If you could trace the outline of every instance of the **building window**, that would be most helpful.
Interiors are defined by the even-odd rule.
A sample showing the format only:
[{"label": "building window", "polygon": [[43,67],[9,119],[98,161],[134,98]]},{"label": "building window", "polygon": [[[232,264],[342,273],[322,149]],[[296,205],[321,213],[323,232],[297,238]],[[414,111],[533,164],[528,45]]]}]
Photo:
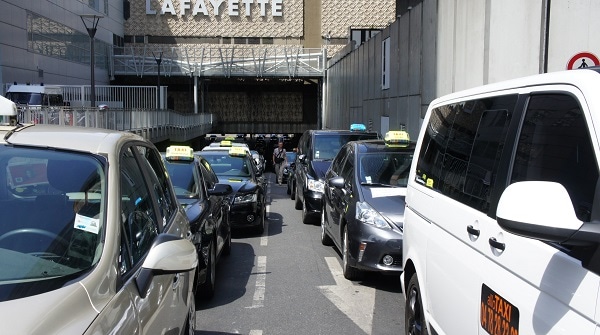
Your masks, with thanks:
[{"label": "building window", "polygon": [[390,89],[390,38],[388,37],[382,41],[382,49],[381,47],[382,53],[382,89]]},{"label": "building window", "polygon": [[[90,64],[90,41],[87,32],[83,33],[60,23],[30,12],[27,13],[28,50],[34,53],[43,55],[86,64]],[[103,69],[108,69],[110,45],[96,38],[95,43],[95,67]]]}]

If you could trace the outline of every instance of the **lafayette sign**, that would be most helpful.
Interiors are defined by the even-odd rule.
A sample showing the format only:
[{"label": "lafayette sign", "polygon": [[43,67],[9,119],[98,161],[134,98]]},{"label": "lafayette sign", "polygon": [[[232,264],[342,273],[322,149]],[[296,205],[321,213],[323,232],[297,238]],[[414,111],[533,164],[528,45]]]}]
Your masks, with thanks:
[{"label": "lafayette sign", "polygon": [[260,16],[267,16],[267,6],[269,6],[272,17],[279,17],[283,16],[282,10],[283,6],[283,0],[161,0],[162,5],[159,11],[152,7],[151,0],[146,0],[146,15],[164,15],[166,14],[177,15],[176,6],[174,2],[178,3],[180,16],[186,15],[186,11],[191,11],[192,17],[201,14],[207,16],[209,15],[207,4],[208,2],[212,7],[214,16],[219,16],[222,5],[226,3],[228,16],[240,16],[241,8],[243,7],[245,16],[251,16],[252,6],[258,6],[260,9]]}]

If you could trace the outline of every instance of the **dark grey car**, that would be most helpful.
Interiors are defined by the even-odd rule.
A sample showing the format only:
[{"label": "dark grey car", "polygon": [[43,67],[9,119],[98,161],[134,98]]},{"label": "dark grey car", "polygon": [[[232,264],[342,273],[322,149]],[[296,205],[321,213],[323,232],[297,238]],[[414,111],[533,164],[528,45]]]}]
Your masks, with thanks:
[{"label": "dark grey car", "polygon": [[403,145],[391,145],[382,140],[352,141],[343,146],[326,173],[321,220],[321,240],[324,245],[335,245],[342,255],[344,277],[351,280],[360,278],[362,271],[374,271],[392,274],[400,274],[402,270],[402,248],[404,212],[407,178],[414,151],[414,142]]}]

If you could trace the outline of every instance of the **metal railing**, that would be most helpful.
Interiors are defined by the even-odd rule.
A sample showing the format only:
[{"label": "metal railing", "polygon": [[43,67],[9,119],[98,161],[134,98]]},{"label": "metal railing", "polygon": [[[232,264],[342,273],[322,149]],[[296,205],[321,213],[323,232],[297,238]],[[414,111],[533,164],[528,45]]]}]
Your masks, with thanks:
[{"label": "metal railing", "polygon": [[84,107],[48,107],[36,108],[19,106],[18,111],[18,121],[22,123],[49,124],[110,129],[135,133],[155,143],[167,140],[184,142],[211,132],[215,123],[212,114],[182,114],[171,110],[135,109],[107,109]]},{"label": "metal railing", "polygon": [[188,76],[192,75],[210,77],[254,76],[259,77],[285,77],[289,78],[304,77],[322,77],[324,74],[326,55],[325,49],[317,48],[304,48],[297,46],[250,47],[246,46],[226,47],[207,47],[195,46],[185,47],[179,46],[173,47],[155,46],[146,44],[141,47],[114,47],[112,71],[114,75],[132,75],[141,76],[158,74],[158,66],[157,57],[161,56],[160,73],[166,76]]}]

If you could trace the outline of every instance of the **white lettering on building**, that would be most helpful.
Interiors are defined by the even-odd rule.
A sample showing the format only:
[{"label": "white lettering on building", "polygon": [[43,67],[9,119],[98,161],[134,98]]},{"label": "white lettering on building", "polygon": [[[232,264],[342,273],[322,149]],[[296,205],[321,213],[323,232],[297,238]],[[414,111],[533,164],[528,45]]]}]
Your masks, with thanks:
[{"label": "white lettering on building", "polygon": [[[283,0],[208,0],[213,9],[213,16],[220,16],[221,5],[225,2],[227,7],[226,11],[229,16],[238,16],[242,15],[242,7],[244,11],[243,15],[247,16],[251,16],[253,7],[258,6],[261,17],[267,16],[267,7],[270,6],[272,17],[283,17]],[[160,11],[157,11],[152,5],[152,0],[146,0],[146,15],[164,15],[166,14],[177,15],[176,6],[173,1],[179,2],[179,16],[185,16],[191,9],[191,16],[201,15],[208,16],[207,0],[159,0]]]}]

